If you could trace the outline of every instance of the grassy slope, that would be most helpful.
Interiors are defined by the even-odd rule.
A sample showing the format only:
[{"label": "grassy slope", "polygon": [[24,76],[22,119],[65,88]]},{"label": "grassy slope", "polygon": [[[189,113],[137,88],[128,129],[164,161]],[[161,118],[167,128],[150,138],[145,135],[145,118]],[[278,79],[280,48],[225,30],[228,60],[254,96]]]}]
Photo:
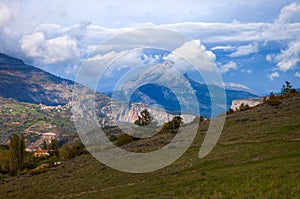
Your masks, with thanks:
[{"label": "grassy slope", "polygon": [[193,144],[183,156],[170,166],[155,172],[143,174],[132,174],[124,173],[108,168],[97,161],[88,154],[74,159],[45,173],[34,176],[14,178],[3,181],[0,187],[0,198],[299,198],[300,194],[300,95],[292,98],[285,99],[279,107],[272,107],[265,105],[246,111],[229,115],[220,139],[217,145],[208,156],[200,160],[197,157],[201,141],[205,133],[204,127],[200,128],[198,135]]}]

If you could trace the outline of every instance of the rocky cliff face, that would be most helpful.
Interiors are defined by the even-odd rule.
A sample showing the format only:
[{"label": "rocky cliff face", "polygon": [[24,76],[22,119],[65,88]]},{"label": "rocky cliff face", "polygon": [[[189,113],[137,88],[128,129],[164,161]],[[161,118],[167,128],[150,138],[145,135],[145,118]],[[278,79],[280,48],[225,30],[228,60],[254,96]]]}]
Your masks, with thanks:
[{"label": "rocky cliff face", "polygon": [[249,107],[253,107],[258,105],[262,103],[263,103],[263,99],[261,98],[252,98],[248,99],[238,100],[233,100],[232,102],[231,109],[235,111],[240,109],[240,107],[243,103],[244,106],[248,105]]},{"label": "rocky cliff face", "polygon": [[[150,113],[153,118],[153,121],[157,121],[158,125],[161,125],[171,120],[177,115],[168,113],[167,112],[161,109],[151,106],[149,106],[137,103],[132,103],[130,104],[117,105],[111,104],[113,105],[104,106],[100,111],[101,114],[106,116],[105,117],[100,119],[100,122],[101,126],[115,126],[120,123],[133,123],[137,120],[139,115],[142,110],[147,109]],[[183,120],[184,123],[189,123],[193,121],[196,117],[196,116],[189,114],[179,114]]]}]

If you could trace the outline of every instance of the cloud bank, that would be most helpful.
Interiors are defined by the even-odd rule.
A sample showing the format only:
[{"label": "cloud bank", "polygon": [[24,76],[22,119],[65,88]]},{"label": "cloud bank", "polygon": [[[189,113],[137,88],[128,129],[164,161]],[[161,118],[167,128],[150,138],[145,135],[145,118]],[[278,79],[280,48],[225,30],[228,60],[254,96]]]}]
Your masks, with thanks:
[{"label": "cloud bank", "polygon": [[24,36],[20,42],[22,51],[24,52],[26,56],[35,59],[37,63],[44,64],[53,64],[62,62],[66,62],[79,57],[80,55],[80,51],[78,48],[77,42],[68,35],[61,36],[50,39],[46,39],[44,34],[41,32],[36,32],[29,35]]}]

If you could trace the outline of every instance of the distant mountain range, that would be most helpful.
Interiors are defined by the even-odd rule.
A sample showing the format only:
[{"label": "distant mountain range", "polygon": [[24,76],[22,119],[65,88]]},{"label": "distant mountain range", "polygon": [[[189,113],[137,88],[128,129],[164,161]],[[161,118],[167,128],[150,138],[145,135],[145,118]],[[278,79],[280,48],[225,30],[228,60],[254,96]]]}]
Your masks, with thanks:
[{"label": "distant mountain range", "polygon": [[[4,54],[0,54],[0,97],[12,98],[22,102],[27,102],[36,104],[55,105],[66,105],[71,99],[74,82],[70,80],[64,79],[32,66],[27,65],[21,60]],[[190,107],[189,110],[193,110],[195,106],[195,103],[188,100],[192,97],[188,94],[182,93],[183,97],[186,98],[183,104],[179,104],[177,92],[176,95],[167,88],[158,84],[145,84],[134,91],[130,97],[130,102],[135,103],[144,104],[148,106],[157,106],[157,105],[171,113],[180,114],[182,106]],[[162,63],[162,64],[155,66],[156,70],[150,69],[136,77],[134,81],[138,82],[143,79],[147,78],[151,80],[160,78],[164,81],[173,81],[172,84],[175,85],[176,90],[179,86],[176,85],[183,85],[184,81],[188,82],[196,95],[200,108],[200,114],[204,116],[209,117],[211,113],[211,103],[209,95],[209,91],[207,85],[196,82],[190,78],[185,73],[184,78],[178,80],[170,74],[166,75],[158,72],[164,70],[164,67],[169,67],[169,63]],[[246,90],[227,89],[226,88],[227,102],[227,108],[230,107],[232,100],[257,97],[258,96]],[[109,105],[110,101],[109,96],[98,93],[96,95],[96,106],[100,109]],[[121,90],[130,90],[132,82],[121,85]],[[221,87],[217,85],[212,85],[217,89],[221,89]],[[198,112],[189,111],[188,114],[193,114]],[[118,113],[118,117],[122,117],[122,113]],[[100,110],[98,115],[103,115]],[[111,93],[107,93],[110,97],[111,97]],[[86,87],[82,87],[83,89],[87,89]]]},{"label": "distant mountain range", "polygon": [[[0,144],[7,143],[11,134],[17,132],[26,134],[27,144],[35,148],[41,145],[44,138],[46,139],[50,138],[48,134],[55,135],[61,144],[76,139],[76,130],[72,121],[72,117],[71,112],[68,106],[57,109],[53,106],[68,104],[72,99],[72,92],[74,84],[79,85],[83,89],[90,90],[90,89],[72,81],[58,77],[35,67],[27,65],[21,60],[4,54],[0,54],[0,112],[2,116],[0,120]],[[192,111],[188,113],[181,111],[182,105],[178,101],[178,96],[184,95],[184,99],[183,106],[190,107],[190,111],[196,107],[189,94],[181,93],[177,91],[173,92],[166,87],[156,84],[146,84],[135,90],[130,87],[130,83],[135,83],[130,81],[129,84],[120,85],[122,90],[134,90],[133,94],[130,97],[130,105],[123,104],[114,108],[115,104],[111,104],[111,98],[104,94],[96,93],[95,102],[96,112],[101,126],[115,126],[119,123],[132,123],[137,119],[140,112],[144,109],[149,110],[154,119],[160,124],[162,124],[172,119],[176,115],[181,115],[184,123],[189,123],[195,118],[196,112]],[[184,74],[184,78],[177,81],[170,75],[160,77],[164,82],[167,78],[171,79],[174,86],[185,81],[189,83],[197,97],[197,101],[200,105],[200,111],[201,115],[208,117],[210,116],[211,103],[207,86],[194,81]],[[227,99],[227,106],[230,107],[232,100],[257,97],[250,92],[242,90],[234,90],[226,89]],[[136,81],[147,77],[150,81],[161,75],[158,71],[152,70],[140,75],[136,77]],[[52,107],[48,110],[43,110],[41,106],[37,106],[33,104],[43,104]],[[158,68],[163,69],[164,65],[158,66]],[[220,89],[221,87],[214,85],[216,89]],[[161,109],[166,109],[167,113]]]},{"label": "distant mountain range", "polygon": [[[259,97],[254,94],[246,87],[242,85],[232,84],[228,83],[207,85],[194,81],[186,74],[178,76],[172,69],[172,63],[167,61],[151,67],[140,73],[129,78],[116,89],[116,91],[106,93],[107,95],[120,101],[128,101],[134,103],[139,103],[164,109],[170,113],[179,114],[185,113],[197,115],[199,114],[206,117],[211,117],[211,111],[212,107],[211,100],[211,95],[218,99],[224,97],[218,95],[225,91],[222,90],[225,86],[226,100],[226,107],[229,109],[233,100],[252,98]],[[225,110],[221,108],[215,107],[214,108],[220,110],[218,114]],[[213,89],[214,93],[209,94]],[[196,96],[196,102],[194,96]],[[218,106],[217,104],[212,106]],[[199,106],[199,111],[197,110]]]},{"label": "distant mountain range", "polygon": [[[139,88],[131,97],[131,102],[136,102],[144,104],[151,105],[159,104],[165,109],[170,112],[176,113],[180,112],[180,104],[177,99],[175,95],[168,89],[162,86],[154,84],[149,84]],[[195,91],[198,100],[199,106],[199,110],[200,114],[206,117],[211,117],[211,100],[209,94],[208,96],[209,91],[208,86],[204,84],[199,83],[191,79],[186,75],[186,78],[192,87]],[[227,108],[228,110],[231,105],[233,100],[242,99],[254,98],[259,96],[254,94],[247,91],[241,90],[235,90],[225,89],[226,94]],[[209,85],[215,90],[221,89],[218,85]],[[195,114],[196,112],[190,112]]]}]

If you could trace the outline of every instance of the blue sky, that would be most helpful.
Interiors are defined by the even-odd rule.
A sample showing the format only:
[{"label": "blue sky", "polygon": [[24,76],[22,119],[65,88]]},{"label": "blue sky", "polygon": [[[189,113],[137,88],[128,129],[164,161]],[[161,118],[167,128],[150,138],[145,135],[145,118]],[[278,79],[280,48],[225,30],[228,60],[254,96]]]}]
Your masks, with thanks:
[{"label": "blue sky", "polygon": [[[47,0],[43,1],[33,0],[16,1],[2,0],[0,4],[0,52],[23,59],[27,63],[69,79],[74,79],[82,61],[89,58],[95,51],[97,46],[121,33],[142,28],[159,28],[175,31],[185,35],[193,40],[198,41],[202,48],[201,58],[217,66],[220,70],[224,81],[247,86],[258,94],[266,94],[272,91],[278,91],[285,80],[290,80],[295,87],[300,87],[300,1],[284,0],[279,1],[267,0],[221,0],[199,1],[102,1],[93,0],[89,1],[63,1]],[[106,80],[119,78],[121,72],[138,64],[155,64],[161,62],[166,55],[159,51],[145,54],[141,52],[124,54],[124,50],[118,44],[101,51],[100,63],[108,63],[102,60],[110,60],[117,56],[124,55],[124,61],[107,72]],[[156,42],[164,42],[166,38],[154,35]],[[174,50],[181,47],[175,46]]]}]

